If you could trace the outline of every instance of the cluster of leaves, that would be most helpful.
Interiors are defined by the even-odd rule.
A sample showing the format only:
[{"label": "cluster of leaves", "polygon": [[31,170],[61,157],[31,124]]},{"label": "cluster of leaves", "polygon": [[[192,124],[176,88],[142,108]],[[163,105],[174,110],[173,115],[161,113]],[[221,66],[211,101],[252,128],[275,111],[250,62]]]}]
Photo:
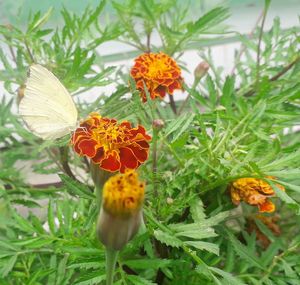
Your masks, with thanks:
[{"label": "cluster of leaves", "polygon": [[[300,172],[299,132],[291,131],[299,122],[300,85],[299,28],[282,31],[279,20],[275,20],[273,28],[261,36],[260,29],[255,32],[252,40],[242,36],[243,56],[237,55],[236,68],[238,75],[223,76],[222,72],[216,68],[204,49],[201,57],[210,62],[211,71],[198,85],[184,87],[189,95],[185,102],[176,101],[177,113],[173,112],[168,103],[148,100],[146,104],[142,103],[136,91],[127,97],[129,74],[111,67],[104,68],[102,60],[97,54],[97,47],[112,39],[135,46],[137,52],[162,50],[170,55],[180,56],[183,51],[206,33],[212,33],[228,14],[228,9],[217,7],[191,22],[189,18],[190,5],[183,7],[181,1],[112,1],[117,18],[106,26],[100,25],[105,8],[104,0],[95,11],[87,8],[80,17],[62,9],[63,27],[54,29],[44,28],[51,16],[51,9],[44,16],[38,13],[30,19],[25,30],[9,26],[0,26],[3,43],[7,44],[10,57],[1,49],[0,56],[4,67],[0,72],[0,79],[9,93],[15,93],[15,86],[23,86],[27,68],[33,62],[42,63],[58,76],[74,96],[95,87],[117,82],[116,91],[108,97],[101,94],[91,103],[77,102],[81,117],[99,109],[102,115],[142,123],[153,136],[150,159],[139,169],[147,184],[147,195],[144,208],[145,226],[120,254],[116,275],[117,284],[262,284],[297,284],[299,279],[299,213]],[[92,189],[88,162],[72,154],[66,138],[55,142],[42,142],[26,130],[21,120],[14,112],[18,99],[10,100],[4,95],[0,107],[0,284],[81,284],[102,284],[105,279],[105,251],[95,236],[95,222],[99,212]],[[257,220],[257,226],[272,242],[266,250],[257,243],[255,232],[248,233],[246,220],[258,210],[245,204],[237,209],[231,202],[227,189],[229,183],[240,177],[264,178],[269,175],[278,177],[276,181],[286,188],[285,192],[278,190],[271,180],[277,195],[277,212],[280,216],[281,235],[276,237],[267,226]],[[61,173],[59,182],[54,184],[30,185],[17,165],[24,160],[34,162],[33,171],[37,174]],[[159,117],[165,124],[160,131],[152,129],[152,122]],[[152,42],[152,34],[160,36],[160,48]],[[261,47],[257,64],[257,46]]]}]

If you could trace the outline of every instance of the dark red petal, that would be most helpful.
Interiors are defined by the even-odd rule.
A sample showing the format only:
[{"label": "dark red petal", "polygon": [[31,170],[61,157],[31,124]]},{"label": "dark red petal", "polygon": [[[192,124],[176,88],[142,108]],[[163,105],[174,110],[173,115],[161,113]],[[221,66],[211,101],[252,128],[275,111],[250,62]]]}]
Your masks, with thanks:
[{"label": "dark red petal", "polygon": [[137,167],[137,159],[134,154],[132,150],[126,147],[122,148],[120,148],[120,161],[122,166],[127,168],[134,169]]},{"label": "dark red petal", "polygon": [[139,145],[141,147],[145,149],[148,149],[149,148],[149,144],[145,141],[136,141],[135,143]]},{"label": "dark red petal", "polygon": [[82,141],[81,139],[78,145],[78,147],[81,151],[81,154],[90,157],[94,157],[96,153],[96,148],[97,142],[91,139],[83,139]]},{"label": "dark red petal", "polygon": [[173,93],[175,89],[180,89],[181,87],[180,83],[178,81],[174,81],[174,83],[172,83],[172,84],[168,86],[168,91],[171,95]]},{"label": "dark red petal", "polygon": [[141,162],[145,162],[143,161],[147,160],[148,156],[148,151],[139,147],[131,145],[127,147],[130,148],[134,154],[137,159]]},{"label": "dark red petal", "polygon": [[103,169],[111,172],[115,172],[115,171],[119,170],[121,165],[116,156],[115,156],[111,154],[109,156],[101,161],[100,166]]},{"label": "dark red petal", "polygon": [[120,126],[124,126],[129,129],[131,128],[131,126],[130,122],[126,121],[123,121],[120,125]]},{"label": "dark red petal", "polygon": [[130,132],[135,138],[144,138],[146,140],[151,140],[151,135],[150,137],[147,133],[146,135],[146,131],[144,127],[140,125],[138,125],[137,128],[133,128]]},{"label": "dark red petal", "polygon": [[159,97],[164,98],[166,95],[166,87],[160,85],[160,86],[157,87],[155,91],[159,96]]},{"label": "dark red petal", "polygon": [[92,159],[94,163],[98,164],[102,161],[105,156],[104,155],[104,151],[103,147],[100,147],[97,151],[95,156]]}]

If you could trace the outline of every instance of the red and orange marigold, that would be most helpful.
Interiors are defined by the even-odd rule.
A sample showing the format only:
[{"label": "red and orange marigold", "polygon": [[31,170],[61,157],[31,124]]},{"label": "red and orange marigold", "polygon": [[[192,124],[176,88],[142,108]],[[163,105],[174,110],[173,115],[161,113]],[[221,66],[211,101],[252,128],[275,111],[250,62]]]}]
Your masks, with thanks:
[{"label": "red and orange marigold", "polygon": [[143,126],[139,125],[134,129],[128,121],[118,123],[115,119],[103,118],[97,113],[91,113],[88,119],[82,122],[73,134],[71,139],[75,152],[81,156],[85,156],[89,158],[102,169],[112,172],[119,171],[123,174],[126,169],[136,169],[148,158],[149,146],[148,142],[151,140],[151,136],[149,136]]},{"label": "red and orange marigold", "polygon": [[[255,178],[240,178],[231,183],[229,187],[232,201],[235,205],[239,205],[240,201],[243,201],[251,205],[258,206],[260,212],[273,212],[275,209],[275,205],[268,198],[275,196],[274,189],[268,183],[261,179]],[[283,191],[285,190],[283,186],[276,184],[279,189]],[[270,176],[265,177],[271,179],[276,179],[274,176]]]},{"label": "red and orange marigold", "polygon": [[144,102],[148,100],[147,99],[145,91],[144,86],[148,89],[151,99],[160,98],[164,98],[167,93],[172,95],[175,89],[182,89],[182,82],[181,71],[176,62],[171,57],[161,52],[159,53],[146,53],[141,55],[135,59],[135,63],[131,70],[131,75],[136,83],[136,87],[140,92],[140,94]]}]

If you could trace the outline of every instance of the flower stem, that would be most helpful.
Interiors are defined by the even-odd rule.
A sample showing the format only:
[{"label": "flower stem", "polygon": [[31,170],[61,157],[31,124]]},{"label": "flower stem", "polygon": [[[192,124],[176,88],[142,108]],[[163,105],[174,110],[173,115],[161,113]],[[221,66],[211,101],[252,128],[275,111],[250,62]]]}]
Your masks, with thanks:
[{"label": "flower stem", "polygon": [[116,263],[119,251],[114,250],[112,249],[106,248],[106,285],[113,285],[113,280]]},{"label": "flower stem", "polygon": [[152,159],[152,178],[154,194],[156,196],[158,195],[157,184],[157,180],[156,182],[157,176],[157,137],[158,133],[156,129],[154,127],[153,130],[153,142]]},{"label": "flower stem", "polygon": [[170,105],[172,110],[175,115],[177,114],[176,105],[176,103],[175,103],[173,95],[168,94],[170,102]]}]

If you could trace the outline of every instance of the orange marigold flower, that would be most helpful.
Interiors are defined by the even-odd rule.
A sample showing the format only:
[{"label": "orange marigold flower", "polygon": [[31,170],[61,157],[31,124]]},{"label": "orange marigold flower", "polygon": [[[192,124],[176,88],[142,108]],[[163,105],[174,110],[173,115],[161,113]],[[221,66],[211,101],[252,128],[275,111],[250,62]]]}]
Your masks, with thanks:
[{"label": "orange marigold flower", "polygon": [[126,169],[136,169],[148,158],[149,146],[148,142],[152,139],[146,132],[145,128],[143,126],[139,125],[134,129],[128,121],[118,123],[115,119],[103,118],[97,113],[91,113],[89,118],[82,122],[73,134],[71,139],[75,152],[82,156],[85,156],[91,159],[93,163],[98,164],[100,168],[112,172],[119,171],[123,174]]},{"label": "orange marigold flower", "polygon": [[[275,206],[268,198],[275,195],[273,188],[266,182],[261,179],[253,178],[241,178],[234,181],[229,187],[232,201],[235,205],[239,205],[240,201],[243,201],[249,204],[258,206],[260,212],[272,212],[275,210]],[[284,187],[278,184],[275,185],[283,191],[285,191]],[[276,177],[268,176],[265,178],[274,179]]]},{"label": "orange marigold flower", "polygon": [[146,53],[141,55],[135,59],[135,63],[131,70],[131,75],[136,83],[136,87],[140,92],[140,94],[144,102],[148,100],[144,89],[144,83],[147,88],[149,92],[151,99],[160,98],[164,98],[167,93],[173,94],[174,90],[178,89],[182,89],[182,84],[181,71],[176,62],[171,57],[161,52],[159,53]]}]

